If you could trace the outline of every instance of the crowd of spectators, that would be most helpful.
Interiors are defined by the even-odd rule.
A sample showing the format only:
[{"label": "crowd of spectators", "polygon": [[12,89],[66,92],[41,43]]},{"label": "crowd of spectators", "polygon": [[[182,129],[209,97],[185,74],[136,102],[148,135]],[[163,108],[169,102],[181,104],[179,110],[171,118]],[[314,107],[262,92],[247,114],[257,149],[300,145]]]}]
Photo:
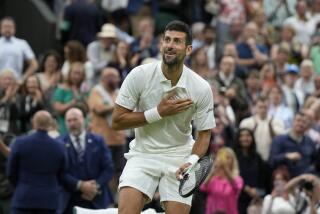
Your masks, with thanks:
[{"label": "crowd of spectators", "polygon": [[[15,137],[30,133],[32,129],[31,119],[38,110],[48,110],[54,117],[48,134],[54,138],[69,133],[65,115],[68,110],[75,108],[82,110],[86,130],[102,136],[111,153],[115,172],[108,184],[112,199],[107,206],[116,206],[118,180],[125,163],[124,154],[132,137],[132,130],[116,131],[111,129],[111,116],[118,89],[128,73],[136,66],[162,59],[160,53],[163,25],[173,19],[180,19],[190,24],[193,34],[193,52],[184,63],[210,83],[214,95],[216,127],[212,131],[209,152],[216,154],[215,169],[194,196],[191,212],[199,214],[204,213],[264,213],[268,214],[293,213],[320,213],[320,184],[318,178],[320,169],[320,0],[167,0],[163,1],[151,0],[56,0],[47,2],[55,12],[60,32],[58,36],[62,48],[35,55],[28,41],[15,36],[16,24],[12,16],[1,17],[0,58],[0,129],[1,137],[0,150],[2,154],[0,166],[0,212],[7,213],[10,200],[14,191],[5,174],[6,157],[10,154],[10,143],[14,143]],[[152,206],[161,211],[156,194]]]}]

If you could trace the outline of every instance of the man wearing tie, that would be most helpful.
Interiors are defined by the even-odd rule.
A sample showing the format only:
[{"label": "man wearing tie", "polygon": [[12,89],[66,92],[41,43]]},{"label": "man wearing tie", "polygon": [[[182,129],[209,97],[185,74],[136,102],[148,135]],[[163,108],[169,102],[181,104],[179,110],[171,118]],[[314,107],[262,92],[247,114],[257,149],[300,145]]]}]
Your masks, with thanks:
[{"label": "man wearing tie", "polygon": [[99,209],[106,208],[112,201],[109,190],[107,186],[108,182],[113,176],[113,164],[109,150],[106,146],[102,137],[88,132],[85,130],[84,117],[82,112],[76,108],[72,108],[66,112],[65,119],[69,133],[68,133],[60,138],[64,145],[67,151],[68,167],[64,177],[64,190],[61,197],[59,213],[72,214],[74,206],[78,206],[93,209]]},{"label": "man wearing tie", "polygon": [[66,162],[65,151],[63,147],[58,141],[53,139],[47,134],[52,118],[49,112],[41,110],[37,112],[34,116],[32,121],[35,132],[32,133],[26,136],[18,137],[15,141],[11,149],[9,156],[7,169],[10,182],[15,186],[15,190],[11,205],[13,214],[55,214],[58,206],[59,198],[59,186],[65,167]]}]

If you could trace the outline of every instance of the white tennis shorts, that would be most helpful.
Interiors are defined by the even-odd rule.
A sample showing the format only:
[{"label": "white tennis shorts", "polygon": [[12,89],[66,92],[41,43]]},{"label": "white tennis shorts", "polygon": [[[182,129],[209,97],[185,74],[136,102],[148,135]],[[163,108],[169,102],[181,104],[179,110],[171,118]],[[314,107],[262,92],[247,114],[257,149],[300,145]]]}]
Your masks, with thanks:
[{"label": "white tennis shorts", "polygon": [[161,203],[165,201],[173,201],[191,205],[192,196],[184,198],[179,195],[179,184],[180,182],[176,179],[175,174],[176,170],[186,161],[187,157],[167,156],[155,154],[136,154],[132,155],[127,153],[125,156],[127,158],[127,162],[125,167],[119,180],[119,188],[128,186],[136,189],[148,196],[151,201],[158,187],[159,188],[160,198]]}]

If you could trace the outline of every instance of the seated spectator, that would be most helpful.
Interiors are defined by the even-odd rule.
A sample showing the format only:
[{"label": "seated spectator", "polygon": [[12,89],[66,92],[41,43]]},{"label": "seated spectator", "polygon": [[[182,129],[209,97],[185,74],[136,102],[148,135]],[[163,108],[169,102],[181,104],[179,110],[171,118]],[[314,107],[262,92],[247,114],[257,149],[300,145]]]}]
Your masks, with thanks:
[{"label": "seated spectator", "polygon": [[279,42],[272,45],[270,56],[271,54],[271,59],[276,59],[280,49],[285,49],[283,50],[288,51],[288,61],[286,62],[293,64],[300,64],[300,62],[304,59],[308,57],[309,49],[308,44],[305,44],[300,42],[295,39],[295,36],[296,32],[292,26],[288,25],[284,25],[282,28],[280,36],[280,40]]},{"label": "seated spectator", "polygon": [[112,112],[114,108],[116,96],[118,94],[120,78],[117,70],[113,68],[108,67],[103,70],[101,74],[100,80],[100,84],[96,85],[92,90],[88,101],[91,117],[91,129],[92,133],[98,134],[104,137],[104,141],[108,146],[111,152],[116,172],[112,179],[110,184],[111,190],[114,195],[116,194],[120,176],[122,171],[125,164],[124,154],[125,152],[125,146],[126,140],[124,131],[116,131],[111,128],[112,118]]},{"label": "seated spectator", "polygon": [[17,92],[19,87],[13,71],[11,70],[2,70],[0,73],[0,133],[11,133],[16,135],[19,134],[18,113],[18,107],[16,103],[19,97]]},{"label": "seated spectator", "polygon": [[268,105],[268,99],[264,97],[259,97],[255,106],[255,110],[254,114],[250,117],[243,119],[240,124],[240,128],[244,128],[248,129],[252,131],[254,135],[254,139],[256,143],[256,147],[257,153],[261,156],[264,161],[268,160],[271,147],[272,139],[276,136],[280,134],[284,134],[285,130],[283,122],[279,119],[275,117],[268,117],[267,113]]},{"label": "seated spectator", "polygon": [[277,85],[273,88],[271,88],[268,94],[269,102],[268,113],[268,117],[272,117],[280,119],[284,124],[286,130],[292,127],[292,121],[294,116],[293,111],[284,104],[283,92],[280,86],[278,85]]},{"label": "seated spectator", "polygon": [[236,46],[237,46],[237,49],[239,57],[238,63],[248,69],[257,68],[265,62],[266,62],[268,58],[267,53],[268,55],[268,51],[267,47],[262,44],[258,44],[256,40],[258,29],[257,25],[253,22],[248,22],[250,23],[247,23],[243,30],[242,35],[242,41],[238,42]]},{"label": "seated spectator", "polygon": [[283,83],[281,87],[283,91],[284,95],[284,101],[287,106],[295,113],[299,110],[302,104],[298,98],[302,96],[302,91],[298,90],[295,89],[294,86],[299,74],[299,67],[293,64],[289,64],[286,66],[286,70],[283,77]]},{"label": "seated spectator", "polygon": [[131,44],[132,58],[131,62],[131,66],[135,66],[141,64],[141,63],[145,58],[156,57],[158,53],[158,49],[157,45],[158,43],[155,37],[154,36],[154,22],[152,18],[153,17],[144,17],[139,21],[138,28],[139,35],[138,36]]},{"label": "seated spectator", "polygon": [[277,85],[277,76],[274,64],[272,62],[268,62],[263,64],[261,69],[260,72],[260,76],[262,91],[263,94],[267,94],[265,93],[269,91],[269,90]]},{"label": "seated spectator", "polygon": [[243,181],[239,174],[239,169],[237,159],[232,149],[225,147],[219,150],[214,163],[214,171],[213,168],[203,184],[201,185],[200,190],[208,194],[207,198],[206,207],[206,214],[216,213],[214,212],[221,211],[230,214],[237,214],[238,198],[241,192],[243,185]]},{"label": "seated spectator", "polygon": [[72,41],[68,41],[64,47],[64,54],[65,60],[62,66],[61,70],[64,80],[66,79],[70,70],[71,65],[76,62],[80,62],[84,64],[87,84],[91,87],[96,83],[95,76],[92,63],[91,62],[87,60],[85,47],[79,42],[74,40],[70,40]]},{"label": "seated spectator", "polygon": [[93,67],[95,77],[99,76],[102,69],[108,66],[108,65],[112,60],[115,56],[115,52],[116,48],[115,44],[116,34],[116,29],[114,25],[110,24],[104,24],[101,29],[101,31],[97,34],[98,40],[92,42],[88,45],[87,50],[87,56]]},{"label": "seated spectator", "polygon": [[224,56],[221,60],[218,74],[215,79],[215,84],[217,85],[218,91],[223,92],[225,96],[228,100],[232,108],[236,115],[236,120],[238,124],[244,116],[245,117],[248,112],[248,107],[245,98],[246,96],[245,87],[242,80],[237,77],[235,77],[235,59],[231,56]]},{"label": "seated spectator", "polygon": [[292,179],[285,185],[285,189],[290,193],[293,195],[295,201],[294,206],[296,212],[295,213],[311,214],[315,214],[320,213],[320,209],[319,205],[320,201],[320,182],[318,177],[314,175],[310,174],[303,174],[301,175],[296,177]]},{"label": "seated spectator", "polygon": [[[4,17],[1,21],[1,26],[0,49],[0,71],[3,71],[5,69],[12,69],[17,80],[21,80],[32,74],[36,71],[38,67],[38,63],[32,50],[27,41],[15,37],[16,30],[15,21],[10,17]],[[25,71],[23,69],[25,61],[28,65]]]},{"label": "seated spectator", "polygon": [[208,60],[206,51],[204,47],[201,47],[193,51],[190,57],[190,65],[191,69],[201,76],[202,78],[206,79],[209,83],[213,81],[214,80],[214,76],[215,74],[213,70],[209,68]]},{"label": "seated spectator", "polygon": [[34,114],[38,111],[44,109],[47,103],[47,101],[45,98],[40,86],[40,82],[37,76],[36,75],[32,75],[28,77],[27,77],[25,81],[22,85],[21,96],[18,102],[19,110],[19,117],[21,121],[20,132],[25,133],[31,131],[32,127],[31,120]]},{"label": "seated spectator", "polygon": [[296,214],[296,211],[294,207],[295,202],[293,197],[285,188],[285,186],[288,182],[290,178],[290,175],[287,168],[283,166],[281,166],[274,171],[272,175],[273,188],[272,193],[264,197],[264,199],[262,209],[262,214]]},{"label": "seated spectator", "polygon": [[300,77],[295,83],[295,90],[300,91],[303,93],[303,97],[299,97],[300,104],[301,103],[303,103],[306,98],[307,97],[313,93],[314,93],[315,89],[314,80],[314,68],[313,64],[311,60],[303,60],[300,65]]},{"label": "seated spectator", "polygon": [[57,114],[57,119],[59,127],[59,131],[62,135],[66,132],[66,128],[64,118],[65,112],[72,107],[76,107],[80,108],[83,112],[88,113],[87,98],[87,93],[89,92],[82,88],[81,89],[82,84],[85,80],[85,75],[84,66],[81,62],[76,62],[71,65],[67,80],[62,84],[57,87],[54,93],[52,100],[52,106],[54,110]]},{"label": "seated spectator", "polygon": [[108,66],[116,68],[119,73],[121,79],[120,84],[122,84],[122,83],[128,74],[131,70],[131,66],[130,62],[131,56],[131,52],[129,44],[124,41],[118,41],[116,49],[116,53],[114,59],[110,62]]},{"label": "seated spectator", "polygon": [[11,147],[13,140],[14,142],[15,135],[9,134],[1,134],[0,137],[0,187],[1,185],[0,192],[0,196],[1,200],[0,207],[0,213],[5,214],[10,214],[10,209],[11,201],[14,190],[6,174],[6,170],[7,158],[9,156],[10,152],[10,145]]},{"label": "seated spectator", "polygon": [[237,157],[239,163],[240,175],[243,179],[244,183],[244,187],[240,195],[238,205],[238,210],[240,214],[247,214],[247,209],[251,201],[258,200],[265,195],[268,189],[269,185],[269,169],[265,161],[262,160],[261,156],[257,153],[256,148],[255,140],[252,131],[244,128],[239,130],[236,138],[236,142],[234,147],[235,153]]},{"label": "seated spectator", "polygon": [[294,176],[300,175],[304,173],[308,173],[315,172],[315,167],[314,167],[316,155],[316,150],[315,143],[305,134],[307,127],[307,118],[302,112],[298,112],[295,116],[291,130],[288,134],[280,135],[274,138],[272,143],[269,161],[271,166],[275,169],[278,165],[283,165],[287,166],[291,175]]},{"label": "seated spectator", "polygon": [[48,51],[44,56],[42,61],[40,65],[40,72],[36,74],[39,79],[41,88],[43,92],[43,93],[47,98],[51,97],[53,91],[61,80],[62,76],[60,70],[61,63],[61,59],[58,53],[54,51]]},{"label": "seated spectator", "polygon": [[257,102],[259,97],[264,95],[262,91],[261,92],[262,86],[260,76],[258,71],[256,70],[252,70],[248,75],[248,76],[245,81],[246,91],[246,99],[249,106],[249,110],[252,114],[254,112],[254,108],[256,103]]}]

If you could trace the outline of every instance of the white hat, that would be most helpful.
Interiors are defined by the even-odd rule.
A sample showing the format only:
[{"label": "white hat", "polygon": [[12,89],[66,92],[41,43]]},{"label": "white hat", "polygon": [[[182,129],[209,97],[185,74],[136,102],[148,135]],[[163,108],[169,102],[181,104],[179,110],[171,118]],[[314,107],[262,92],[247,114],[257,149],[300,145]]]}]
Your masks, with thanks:
[{"label": "white hat", "polygon": [[116,38],[116,27],[112,24],[104,24],[102,27],[101,32],[97,33],[97,36],[101,38]]}]

